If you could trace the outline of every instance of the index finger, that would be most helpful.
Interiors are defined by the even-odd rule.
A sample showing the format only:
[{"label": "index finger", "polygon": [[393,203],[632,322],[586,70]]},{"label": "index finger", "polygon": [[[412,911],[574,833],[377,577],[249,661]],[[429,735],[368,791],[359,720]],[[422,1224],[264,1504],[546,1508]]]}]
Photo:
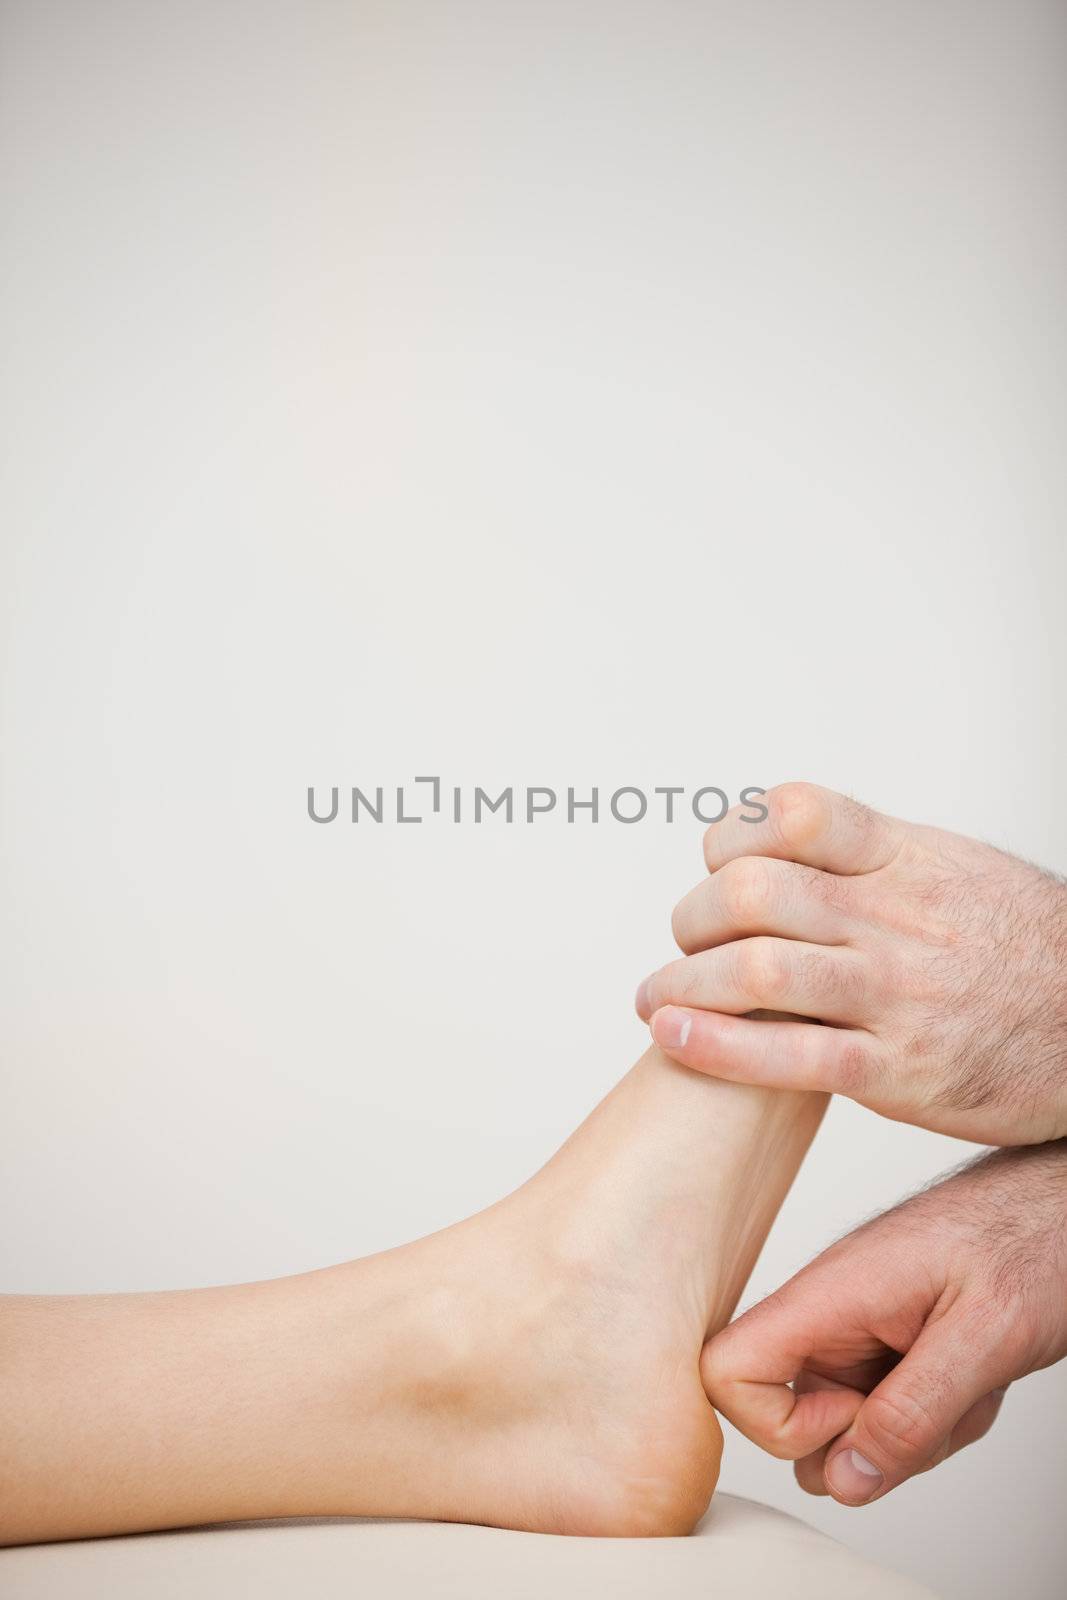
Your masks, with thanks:
[{"label": "index finger", "polygon": [[[865,1393],[844,1383],[792,1387],[816,1354],[843,1338],[844,1330],[823,1299],[795,1280],[718,1332],[703,1348],[700,1374],[710,1401],[739,1431],[770,1454],[794,1461],[820,1450],[851,1425],[865,1398]],[[858,1366],[863,1352],[856,1350],[853,1335],[846,1362],[842,1343],[842,1368]]]}]

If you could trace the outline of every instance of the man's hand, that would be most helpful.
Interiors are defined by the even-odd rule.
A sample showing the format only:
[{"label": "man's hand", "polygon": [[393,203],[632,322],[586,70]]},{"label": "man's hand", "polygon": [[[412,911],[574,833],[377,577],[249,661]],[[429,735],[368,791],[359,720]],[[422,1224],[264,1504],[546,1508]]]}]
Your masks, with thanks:
[{"label": "man's hand", "polygon": [[995,1419],[1006,1384],[1067,1355],[1067,1141],[989,1154],[838,1241],[773,1295],[737,1319],[705,1346],[700,1369],[711,1402],[753,1441],[776,1456],[794,1460],[801,1487],[854,1506],[875,1499],[984,1435]]},{"label": "man's hand", "polygon": [[[766,794],[767,819],[750,823],[736,809],[706,831],[705,856],[710,875],[677,906],[673,918],[674,937],[687,956],[660,969],[639,989],[637,1005],[657,1044],[680,1063],[723,1078],[773,1086],[840,1092],[889,1117],[986,1144],[1031,1143],[1067,1135],[1067,887],[1046,873],[983,843],[881,815],[837,794],[805,784],[789,784]],[[764,1009],[805,1020],[755,1020],[744,1014]]]}]

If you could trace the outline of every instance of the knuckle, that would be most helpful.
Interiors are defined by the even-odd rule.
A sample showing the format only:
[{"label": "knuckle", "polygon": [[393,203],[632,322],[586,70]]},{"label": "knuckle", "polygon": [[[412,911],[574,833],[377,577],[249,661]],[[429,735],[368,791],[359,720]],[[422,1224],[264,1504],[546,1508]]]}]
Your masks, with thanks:
[{"label": "knuckle", "polygon": [[720,875],[719,891],[725,913],[731,923],[743,926],[756,922],[768,907],[771,897],[771,877],[767,864],[756,857],[741,857],[725,866]]},{"label": "knuckle", "polygon": [[782,941],[766,937],[755,937],[739,943],[736,948],[737,975],[741,993],[755,1002],[771,1001],[785,990],[789,976],[789,960]]},{"label": "knuckle", "polygon": [[801,848],[816,839],[828,823],[828,806],[825,796],[816,786],[802,782],[790,782],[772,789],[767,796],[770,816],[779,839],[788,849]]}]

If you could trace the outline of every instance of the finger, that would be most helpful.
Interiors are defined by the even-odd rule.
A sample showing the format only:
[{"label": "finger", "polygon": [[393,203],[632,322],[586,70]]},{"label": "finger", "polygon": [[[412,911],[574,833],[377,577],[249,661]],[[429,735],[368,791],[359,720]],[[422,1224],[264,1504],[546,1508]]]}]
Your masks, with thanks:
[{"label": "finger", "polygon": [[748,820],[753,806],[736,807],[707,829],[704,840],[705,862],[713,873],[733,859],[755,855],[790,860],[831,873],[850,875],[873,871],[888,864],[900,846],[904,825],[845,796],[807,783],[790,783],[769,790],[758,807],[768,814],[758,820]]},{"label": "finger", "polygon": [[[824,1446],[810,1454],[799,1458],[794,1464],[794,1473],[799,1486],[807,1493],[825,1498],[828,1493],[822,1476],[828,1447]],[[848,1385],[817,1373],[804,1370],[798,1376],[793,1386],[796,1393],[801,1394],[820,1390],[848,1388]]]},{"label": "finger", "polygon": [[781,1287],[713,1336],[703,1347],[700,1371],[705,1390],[714,1406],[754,1443],[776,1456],[798,1461],[823,1450],[848,1429],[870,1392],[885,1380],[899,1359],[897,1352],[914,1344],[941,1291],[940,1273],[922,1270],[910,1234],[884,1226],[884,1217],[834,1244]]},{"label": "finger", "polygon": [[[997,1417],[1006,1391],[1002,1388],[985,1396],[969,1409],[953,1430],[951,1435],[924,1470],[929,1470],[960,1450],[984,1437]],[[807,1493],[817,1497],[827,1497],[829,1493],[825,1480],[825,1466],[829,1447],[824,1447],[794,1462],[794,1474],[799,1487]],[[801,1373],[801,1380],[808,1375]]]},{"label": "finger", "polygon": [[988,1429],[1000,1404],[994,1393],[1006,1380],[1002,1341],[992,1337],[986,1345],[976,1338],[974,1319],[958,1312],[926,1327],[910,1350],[888,1376],[865,1399],[847,1433],[835,1441],[825,1460],[824,1478],[830,1494],[846,1505],[866,1504],[885,1495],[912,1476],[939,1463],[956,1448],[961,1448]]},{"label": "finger", "polygon": [[824,1469],[828,1447],[824,1447],[794,1462],[794,1475],[799,1487],[808,1494],[819,1497],[827,1497],[829,1493],[824,1480]]},{"label": "finger", "polygon": [[853,927],[845,909],[848,893],[847,880],[790,862],[750,856],[735,859],[704,879],[678,903],[672,917],[672,931],[677,944],[688,955],[740,937],[765,934],[829,945],[844,943]]},{"label": "finger", "polygon": [[665,1053],[683,1065],[714,1077],[769,1087],[814,1090],[840,1094],[862,1102],[869,1098],[878,1072],[881,1047],[875,1036],[862,1028],[824,1027],[815,1022],[759,1020],[670,1005],[655,1011],[649,1021],[653,1040]]},{"label": "finger", "polygon": [[738,1014],[760,1009],[775,1010],[842,1023],[861,1022],[869,1008],[863,1004],[871,983],[868,958],[844,946],[825,946],[763,936],[741,940],[669,963],[642,983],[635,1004],[644,1021],[663,1005],[677,1005]]},{"label": "finger", "polygon": [[703,1386],[713,1405],[747,1438],[778,1458],[797,1460],[823,1448],[848,1428],[864,1401],[865,1394],[845,1384],[808,1385],[798,1380],[812,1351],[821,1343],[836,1320],[827,1310],[829,1300],[798,1277],[714,1336],[703,1348],[700,1367]]}]

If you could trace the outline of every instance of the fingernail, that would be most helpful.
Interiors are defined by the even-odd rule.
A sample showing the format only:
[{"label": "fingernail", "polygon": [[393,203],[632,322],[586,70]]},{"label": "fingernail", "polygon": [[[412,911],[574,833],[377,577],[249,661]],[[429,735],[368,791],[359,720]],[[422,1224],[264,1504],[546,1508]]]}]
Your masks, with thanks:
[{"label": "fingernail", "polygon": [[656,1043],[667,1049],[675,1049],[684,1047],[689,1037],[692,1025],[692,1017],[681,1011],[671,1007],[656,1014],[652,1030],[653,1037]]},{"label": "fingernail", "polygon": [[649,980],[645,979],[638,987],[635,998],[635,1007],[639,1015],[648,1015],[651,1011],[649,995]]},{"label": "fingernail", "polygon": [[883,1477],[878,1468],[856,1450],[849,1448],[839,1452],[828,1461],[825,1474],[829,1486],[838,1494],[852,1502],[864,1502],[871,1498],[882,1485]]}]

